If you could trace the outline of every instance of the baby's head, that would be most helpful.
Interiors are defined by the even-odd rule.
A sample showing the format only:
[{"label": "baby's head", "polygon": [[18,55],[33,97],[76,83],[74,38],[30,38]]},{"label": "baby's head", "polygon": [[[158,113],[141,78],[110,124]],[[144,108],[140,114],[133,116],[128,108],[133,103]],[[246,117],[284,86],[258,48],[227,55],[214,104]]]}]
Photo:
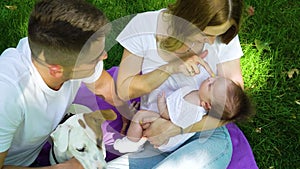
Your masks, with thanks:
[{"label": "baby's head", "polygon": [[229,121],[242,121],[248,119],[253,113],[252,105],[248,97],[241,87],[232,81],[232,80],[221,77],[210,77],[203,82],[200,86],[199,91],[200,102],[201,106],[208,110],[208,115],[224,120]]}]

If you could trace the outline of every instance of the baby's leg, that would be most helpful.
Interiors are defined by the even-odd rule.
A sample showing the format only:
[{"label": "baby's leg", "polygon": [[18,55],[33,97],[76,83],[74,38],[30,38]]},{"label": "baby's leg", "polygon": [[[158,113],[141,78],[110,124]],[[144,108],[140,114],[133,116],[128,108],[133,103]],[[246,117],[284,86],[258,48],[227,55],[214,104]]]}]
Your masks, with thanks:
[{"label": "baby's leg", "polygon": [[155,117],[157,118],[161,116],[158,113],[146,111],[138,111],[134,116],[131,122],[127,132],[127,136],[122,138],[123,139],[118,139],[115,141],[113,146],[115,150],[117,150],[122,153],[133,152],[138,152],[143,150],[143,146],[144,144],[147,140],[146,138],[142,138],[143,129],[140,123],[142,122],[144,118],[150,118]]},{"label": "baby's leg", "polygon": [[143,131],[142,127],[140,123],[142,122],[144,118],[155,117],[159,117],[161,116],[157,113],[148,111],[138,111],[134,116],[128,129],[127,134],[128,139],[135,142],[139,141],[142,136]]},{"label": "baby's leg", "polygon": [[157,104],[159,112],[161,117],[168,120],[170,119],[168,112],[166,101],[165,93],[164,92],[160,95],[158,95],[157,100]]}]

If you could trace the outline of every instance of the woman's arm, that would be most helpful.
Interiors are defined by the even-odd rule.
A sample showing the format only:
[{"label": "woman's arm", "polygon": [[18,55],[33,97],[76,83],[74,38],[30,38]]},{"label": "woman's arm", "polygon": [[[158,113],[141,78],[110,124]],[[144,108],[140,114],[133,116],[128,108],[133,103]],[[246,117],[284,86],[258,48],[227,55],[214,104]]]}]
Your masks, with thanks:
[{"label": "woman's arm", "polygon": [[124,49],[124,51],[122,59],[120,65],[118,77],[117,82],[117,91],[120,98],[124,100],[127,100],[141,96],[149,93],[162,84],[170,75],[171,70],[167,70],[171,68],[170,67],[166,65],[167,66],[162,66],[159,68],[149,73],[141,75],[142,62],[143,64],[143,58],[135,55],[128,51],[129,50]]},{"label": "woman's arm", "polygon": [[[134,98],[139,97],[143,95],[148,94],[161,85],[171,74],[178,73],[182,73],[188,76],[193,76],[200,73],[198,69],[197,65],[201,65],[205,67],[205,68],[211,75],[213,74],[209,66],[203,59],[207,54],[207,50],[198,56],[197,55],[191,56],[186,57],[176,58],[167,64],[161,66],[153,71],[146,74],[140,74],[141,70],[142,70],[143,58],[135,55],[128,51],[125,48],[120,66],[117,83],[117,91],[120,98],[124,100],[128,100]],[[196,68],[191,75],[191,70],[195,69]]]},{"label": "woman's arm", "polygon": [[[202,131],[209,130],[225,125],[226,123],[225,121],[221,121],[218,119],[208,116],[204,116],[201,121],[195,123],[184,129],[174,124],[170,121],[162,118],[152,118],[144,119],[143,123],[145,124],[145,129],[143,133],[144,136],[147,137],[149,142],[157,147],[165,143],[169,140],[169,138],[177,135],[187,133],[198,132]],[[151,125],[147,124],[151,123]]]}]

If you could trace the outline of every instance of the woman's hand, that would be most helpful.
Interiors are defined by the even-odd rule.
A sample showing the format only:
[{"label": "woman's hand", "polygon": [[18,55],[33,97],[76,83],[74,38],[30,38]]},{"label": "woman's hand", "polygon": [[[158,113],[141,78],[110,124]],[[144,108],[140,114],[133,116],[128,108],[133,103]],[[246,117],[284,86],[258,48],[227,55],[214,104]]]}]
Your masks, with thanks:
[{"label": "woman's hand", "polygon": [[181,57],[175,60],[170,62],[169,64],[162,66],[163,68],[164,69],[171,74],[178,73],[182,73],[186,75],[187,76],[193,76],[200,73],[199,67],[198,66],[199,64],[203,66],[211,76],[215,76],[212,70],[206,61],[202,60],[207,56],[208,52],[207,50],[199,55],[187,56]]},{"label": "woman's hand", "polygon": [[[180,133],[180,129],[179,127],[174,125],[171,121],[161,118],[153,118],[151,119],[144,119],[143,121],[146,125],[143,126],[144,130],[143,135],[148,138],[148,141],[157,148],[158,147],[169,142],[170,137],[177,135]],[[150,122],[150,126],[149,124]]]}]

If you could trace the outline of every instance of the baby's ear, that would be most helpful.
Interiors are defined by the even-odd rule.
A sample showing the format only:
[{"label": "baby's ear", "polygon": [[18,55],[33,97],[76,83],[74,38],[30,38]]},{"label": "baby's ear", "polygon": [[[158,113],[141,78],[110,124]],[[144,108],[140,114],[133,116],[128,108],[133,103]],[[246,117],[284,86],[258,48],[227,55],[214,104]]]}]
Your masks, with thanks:
[{"label": "baby's ear", "polygon": [[200,104],[204,109],[208,111],[209,110],[211,109],[211,104],[207,102],[203,101],[201,101]]}]

